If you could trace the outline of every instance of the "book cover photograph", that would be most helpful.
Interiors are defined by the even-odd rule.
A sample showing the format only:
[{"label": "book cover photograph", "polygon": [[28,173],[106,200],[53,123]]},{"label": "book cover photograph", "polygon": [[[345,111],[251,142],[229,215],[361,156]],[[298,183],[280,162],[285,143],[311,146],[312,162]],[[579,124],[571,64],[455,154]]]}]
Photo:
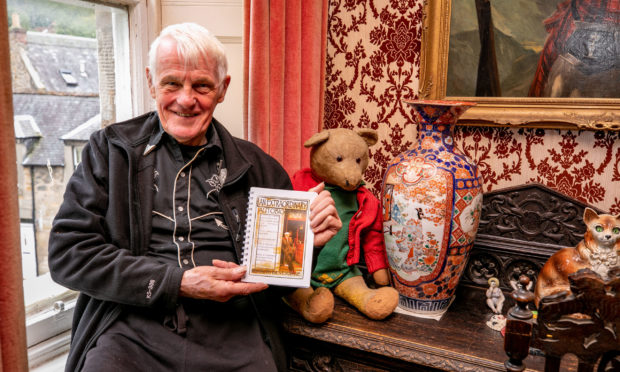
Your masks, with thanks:
[{"label": "book cover photograph", "polygon": [[313,192],[258,188],[252,187],[250,193],[243,256],[243,263],[248,269],[243,281],[248,282],[258,282],[273,285],[300,287],[309,287],[311,271],[313,244],[314,237],[310,226],[310,204],[317,194]]}]

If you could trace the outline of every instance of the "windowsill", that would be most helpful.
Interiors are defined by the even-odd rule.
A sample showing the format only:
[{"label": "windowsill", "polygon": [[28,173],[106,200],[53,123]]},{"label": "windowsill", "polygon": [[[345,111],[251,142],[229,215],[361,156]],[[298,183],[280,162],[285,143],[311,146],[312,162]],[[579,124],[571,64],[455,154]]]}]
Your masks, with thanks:
[{"label": "windowsill", "polygon": [[29,369],[30,372],[64,372],[67,357],[66,353],[62,355],[39,366]]},{"label": "windowsill", "polygon": [[66,331],[50,339],[28,348],[28,354],[29,372],[60,372],[64,371],[65,366],[70,344],[70,331]]},{"label": "windowsill", "polygon": [[52,309],[55,303],[58,301],[68,302],[76,298],[77,292],[68,289],[54,282],[49,273],[23,281],[24,293],[24,299],[26,314],[27,317]]},{"label": "windowsill", "polygon": [[59,285],[52,281],[49,273],[41,276],[24,281],[24,295],[26,314],[26,326],[27,346],[30,348],[44,341],[54,338],[58,335],[70,329],[74,310],[77,293]]},{"label": "windowsill", "polygon": [[31,371],[48,372],[63,371],[70,344],[71,332],[70,332],[77,293],[53,282],[49,273],[35,278],[24,280],[24,298],[26,313],[26,331],[28,351],[28,361]]}]

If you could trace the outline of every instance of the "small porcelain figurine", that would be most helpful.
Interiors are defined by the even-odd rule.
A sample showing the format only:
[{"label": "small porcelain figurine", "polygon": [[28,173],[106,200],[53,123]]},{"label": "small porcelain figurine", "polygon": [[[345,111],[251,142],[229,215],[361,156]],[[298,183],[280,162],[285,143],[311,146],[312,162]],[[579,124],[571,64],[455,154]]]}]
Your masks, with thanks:
[{"label": "small porcelain figurine", "polygon": [[496,277],[491,277],[488,281],[489,287],[486,292],[486,296],[487,298],[486,302],[490,309],[496,314],[501,314],[505,298],[502,291],[499,287],[499,281]]}]

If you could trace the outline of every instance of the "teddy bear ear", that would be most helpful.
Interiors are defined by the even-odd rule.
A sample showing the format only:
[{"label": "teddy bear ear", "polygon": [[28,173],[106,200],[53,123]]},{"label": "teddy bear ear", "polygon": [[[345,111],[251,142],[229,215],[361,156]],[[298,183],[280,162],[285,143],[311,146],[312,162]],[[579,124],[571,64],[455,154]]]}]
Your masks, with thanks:
[{"label": "teddy bear ear", "polygon": [[372,129],[358,129],[357,131],[358,135],[364,139],[366,143],[370,146],[374,145],[378,140],[378,135],[376,131]]},{"label": "teddy bear ear", "polygon": [[318,145],[326,141],[329,137],[329,132],[330,131],[326,130],[315,134],[310,138],[306,141],[304,143],[304,147],[308,148],[311,147]]}]

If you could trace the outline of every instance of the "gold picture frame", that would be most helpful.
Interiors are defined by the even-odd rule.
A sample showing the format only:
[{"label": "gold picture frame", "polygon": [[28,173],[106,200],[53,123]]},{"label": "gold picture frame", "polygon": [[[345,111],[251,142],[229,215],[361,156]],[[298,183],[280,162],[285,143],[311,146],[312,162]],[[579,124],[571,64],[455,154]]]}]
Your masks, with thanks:
[{"label": "gold picture frame", "polygon": [[446,84],[448,72],[448,63],[451,11],[451,0],[425,0],[424,5],[420,70],[419,99],[445,99],[477,102],[476,106],[466,111],[459,120],[459,125],[490,126],[510,126],[555,129],[620,130],[620,99],[610,98],[536,98],[514,97],[446,97]]}]

